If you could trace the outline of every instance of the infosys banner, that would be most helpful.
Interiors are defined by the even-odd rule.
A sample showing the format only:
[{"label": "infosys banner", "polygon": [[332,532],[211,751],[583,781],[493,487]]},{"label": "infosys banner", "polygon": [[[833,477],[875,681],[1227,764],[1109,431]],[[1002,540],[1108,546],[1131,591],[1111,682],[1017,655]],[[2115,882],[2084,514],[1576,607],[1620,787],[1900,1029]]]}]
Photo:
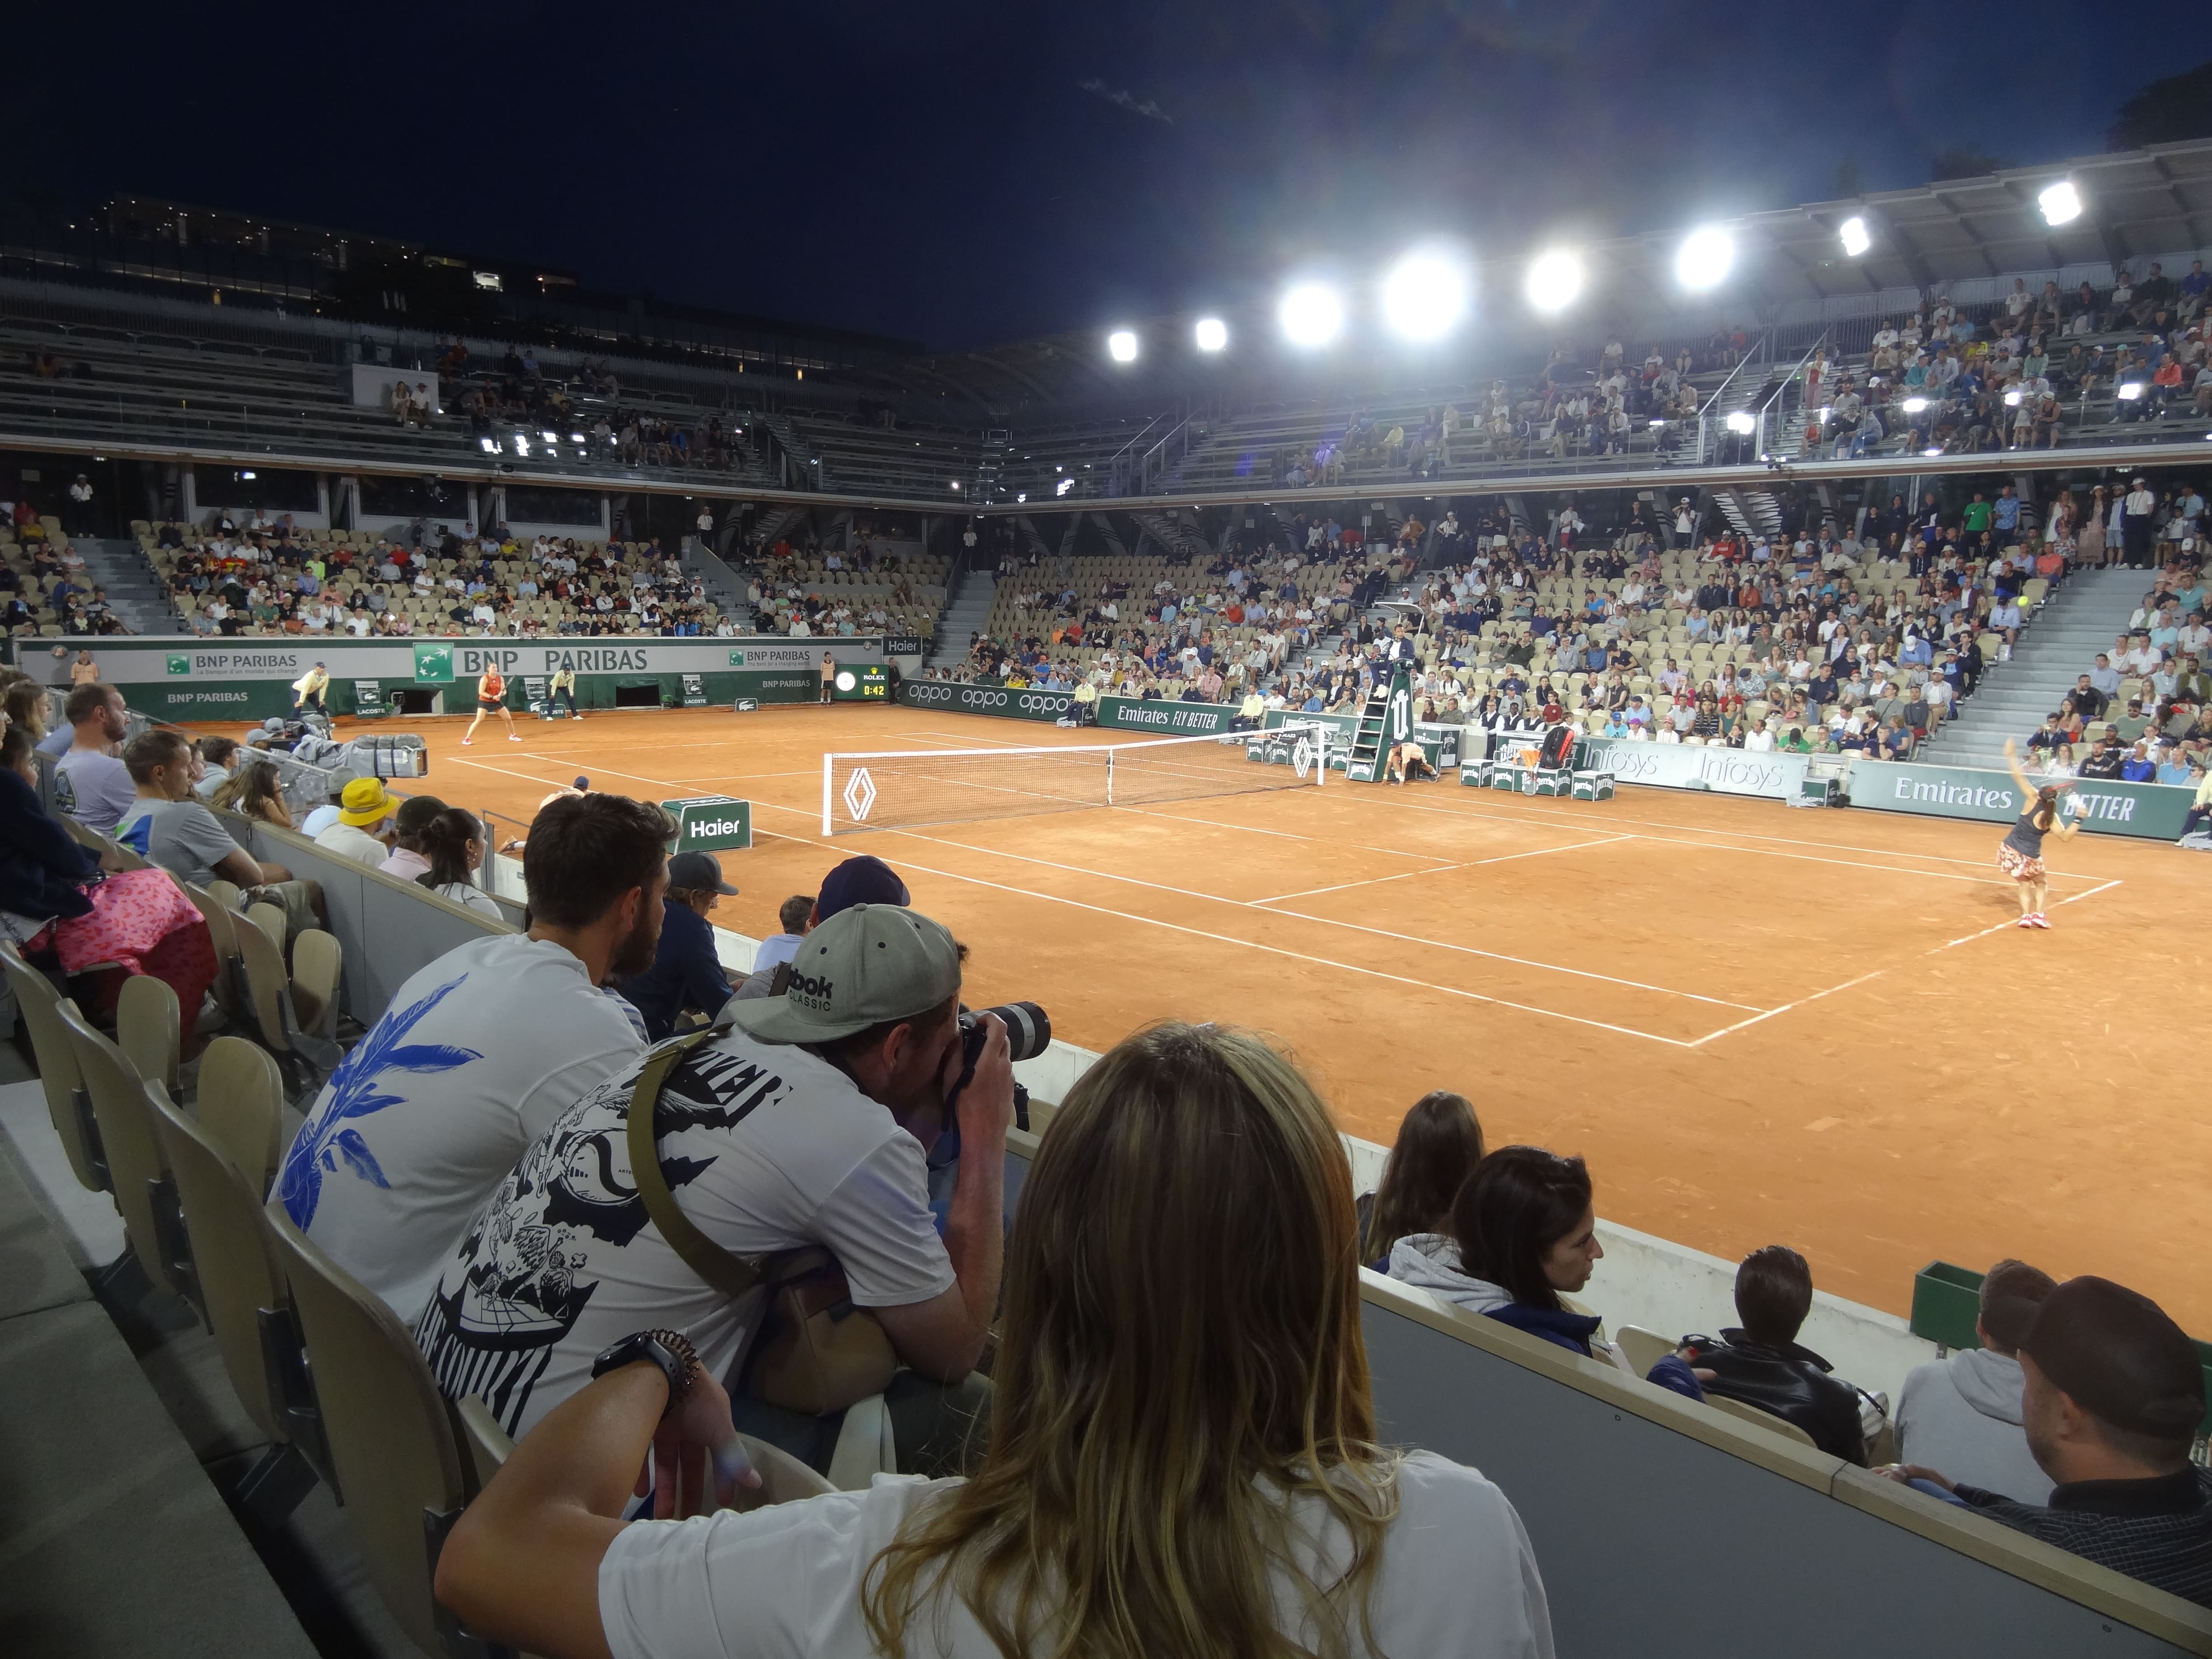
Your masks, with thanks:
[{"label": "infosys banner", "polygon": [[1801,793],[1809,757],[1803,755],[1657,743],[1650,740],[1583,739],[1575,750],[1577,769],[1612,773],[1618,783],[1686,789],[1696,788],[1776,799],[1793,799]]},{"label": "infosys banner", "polygon": [[[495,668],[508,682],[510,705],[525,708],[524,684],[564,670],[575,675],[577,702],[586,708],[613,707],[618,691],[644,686],[660,690],[667,704],[684,702],[690,676],[706,701],[811,702],[818,696],[820,657],[826,647],[858,674],[884,661],[880,640],[750,638],[501,639],[476,636],[392,639],[101,639],[94,648],[101,679],[122,689],[131,708],[167,720],[258,719],[290,710],[293,683],[319,660],[330,674],[329,705],[336,714],[356,713],[364,687],[398,713],[402,691],[443,694],[452,713],[471,705],[477,678]],[[14,642],[33,673],[40,670],[35,642]]]},{"label": "infosys banner", "polygon": [[[2024,809],[2026,803],[2008,772],[1854,759],[1849,773],[1848,793],[1853,807],[2010,824]],[[2065,811],[2087,832],[2178,841],[2194,791],[2178,786],[2083,780],[2061,795]]]},{"label": "infosys banner", "polygon": [[1052,722],[1067,715],[1073,704],[1068,694],[945,681],[912,680],[901,682],[896,700],[905,707]]}]

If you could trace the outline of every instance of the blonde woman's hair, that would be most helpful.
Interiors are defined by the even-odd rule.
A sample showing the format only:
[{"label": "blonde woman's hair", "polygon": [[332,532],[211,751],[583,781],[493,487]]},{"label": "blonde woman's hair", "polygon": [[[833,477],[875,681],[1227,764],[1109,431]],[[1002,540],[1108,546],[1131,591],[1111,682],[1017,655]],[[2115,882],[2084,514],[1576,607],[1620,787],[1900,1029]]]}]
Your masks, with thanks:
[{"label": "blonde woman's hair", "polygon": [[[1396,1460],[1377,1449],[1360,1318],[1354,1208],[1348,1164],[1325,1107],[1291,1060],[1249,1032],[1171,1022],[1131,1036],[1099,1060],[1068,1093],[1028,1175],[1009,1242],[990,1443],[979,1473],[912,1518],[867,1571],[864,1613],[880,1651],[903,1653],[909,1628],[959,1598],[1006,1659],[1139,1659],[1202,1654],[1231,1659],[1338,1658],[1373,1649],[1370,1599],[1387,1525],[1397,1512]],[[1316,1501],[1350,1537],[1341,1576],[1317,1584],[1297,1567],[1292,1500]],[[1304,1630],[1277,1629],[1274,1584],[1279,1577],[1297,1586]]]}]

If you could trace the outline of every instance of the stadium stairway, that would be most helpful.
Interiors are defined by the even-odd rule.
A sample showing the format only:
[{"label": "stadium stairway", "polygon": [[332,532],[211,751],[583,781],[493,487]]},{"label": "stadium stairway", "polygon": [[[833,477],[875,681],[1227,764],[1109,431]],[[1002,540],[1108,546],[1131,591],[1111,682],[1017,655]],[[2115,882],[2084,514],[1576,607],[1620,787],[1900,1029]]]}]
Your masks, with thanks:
[{"label": "stadium stairway", "polygon": [[186,632],[169,608],[161,585],[143,551],[134,542],[76,538],[70,544],[83,558],[91,586],[105,589],[111,609],[131,634],[149,635],[176,635]]},{"label": "stadium stairway", "polygon": [[939,617],[927,668],[950,670],[966,658],[970,636],[982,629],[994,605],[997,578],[994,573],[981,568],[963,572],[945,611]]},{"label": "stadium stairway", "polygon": [[2008,737],[2021,744],[2054,711],[2079,675],[2092,669],[2096,653],[2110,648],[2116,635],[2124,632],[2148,583],[2148,573],[2111,568],[2077,571],[2034,617],[2008,660],[1993,665],[1958,718],[1932,736],[1917,757],[1942,764],[2002,769],[2004,743]]}]

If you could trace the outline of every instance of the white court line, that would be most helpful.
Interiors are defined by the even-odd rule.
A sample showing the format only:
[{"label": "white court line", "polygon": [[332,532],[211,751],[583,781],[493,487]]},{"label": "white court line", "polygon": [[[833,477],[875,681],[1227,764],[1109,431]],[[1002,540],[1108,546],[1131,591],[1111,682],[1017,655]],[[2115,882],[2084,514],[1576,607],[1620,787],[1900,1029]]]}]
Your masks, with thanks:
[{"label": "white court line", "polygon": [[[1696,1048],[1771,1018],[1879,978],[1890,970],[1886,967],[1798,1000],[1695,1040],[1687,1046]],[[2018,918],[2012,918],[1933,947],[1920,954],[1924,958],[1999,932],[2018,928]],[[2118,878],[2057,902],[2061,904],[2073,902],[2123,884]]]},{"label": "white court line", "polygon": [[1404,872],[1395,874],[1331,885],[1252,901],[1253,904],[1265,906],[1298,897],[1310,896],[1423,876],[1437,874],[1492,864],[1596,847],[1636,838],[1626,834],[1559,847],[1547,848],[1447,865],[1437,870]]},{"label": "white court line", "polygon": [[[1215,942],[1236,945],[1342,971],[1354,973],[1500,1007],[1557,1019],[1677,1048],[1692,1046],[1685,1041],[1536,1006],[1492,997],[1455,987],[1436,984],[1333,958],[1322,957],[1257,941],[1233,937],[961,873],[907,862],[907,868],[973,885],[1105,915]],[[763,832],[820,846],[830,845],[815,836],[781,836],[780,832]],[[811,816],[798,809],[779,808],[799,816]]]},{"label": "white court line", "polygon": [[1140,886],[1203,901],[1255,910],[1261,914],[1310,921],[1321,925],[1359,932],[1404,944],[1425,945],[1522,967],[1593,980],[1648,992],[1733,1008],[1747,1008],[1756,1006],[1620,977],[1510,955],[1310,914],[1264,908],[1260,902],[1237,899],[1123,876],[1109,872],[957,842],[910,830],[889,830],[878,832],[907,837],[987,856],[994,856],[1083,876]]},{"label": "white court line", "polygon": [[[1617,821],[1697,835],[1733,836],[1740,839],[1771,842],[1787,846],[1804,847],[1957,864],[1975,867],[1984,867],[1990,860],[1911,851],[1894,848],[1871,848],[1795,837],[1784,837],[1714,826],[1688,825],[1628,817]],[[1384,804],[1485,820],[1519,823],[1531,822],[1547,823],[1556,822],[1562,814],[1509,814],[1420,806],[1416,803],[1393,799]],[[1724,798],[1748,799],[1758,798],[1729,796]],[[1650,836],[1646,839],[1662,840],[1666,837]],[[2055,878],[2066,872],[2051,872]],[[1742,848],[1735,850],[1756,851],[1760,849]]]},{"label": "white court line", "polygon": [[[1638,833],[1634,839],[1686,847],[1699,850],[1772,857],[1870,870],[1881,872],[2009,887],[2010,882],[1996,878],[1984,878],[1869,863],[1859,860],[1816,857],[1811,854],[1787,853],[1771,848],[1736,847],[1711,842]],[[1505,815],[1464,811],[1395,799],[1382,803],[1398,808],[1463,818],[1474,818],[1522,823],[1528,820]],[[1791,842],[1795,845],[1821,846],[1821,842]]]}]

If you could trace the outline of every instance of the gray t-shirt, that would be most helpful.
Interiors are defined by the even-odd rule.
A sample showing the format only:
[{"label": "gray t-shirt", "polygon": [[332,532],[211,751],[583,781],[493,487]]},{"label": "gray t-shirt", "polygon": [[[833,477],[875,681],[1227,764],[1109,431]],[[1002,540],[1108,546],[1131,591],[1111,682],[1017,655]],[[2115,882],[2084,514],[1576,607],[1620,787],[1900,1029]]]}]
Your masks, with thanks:
[{"label": "gray t-shirt", "polygon": [[136,800],[136,787],[120,759],[95,750],[71,748],[57,764],[56,805],[86,827],[104,834],[112,833]]},{"label": "gray t-shirt", "polygon": [[215,878],[215,865],[241,848],[211,810],[196,799],[176,801],[138,798],[117,828],[117,839],[185,883],[204,886]]}]

